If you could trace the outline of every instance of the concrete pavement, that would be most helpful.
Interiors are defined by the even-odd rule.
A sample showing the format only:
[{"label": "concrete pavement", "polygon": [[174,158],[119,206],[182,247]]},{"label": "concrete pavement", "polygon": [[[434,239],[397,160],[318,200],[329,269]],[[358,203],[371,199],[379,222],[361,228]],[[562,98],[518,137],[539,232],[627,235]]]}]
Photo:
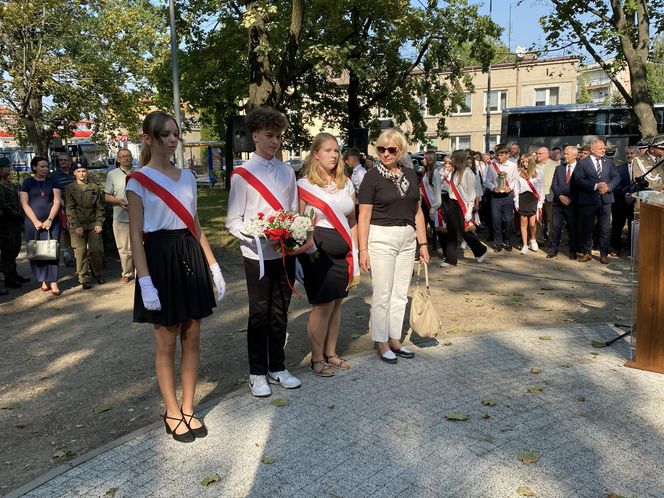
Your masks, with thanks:
[{"label": "concrete pavement", "polygon": [[[518,487],[526,486],[538,497],[600,497],[615,493],[623,496],[664,497],[664,376],[622,367],[630,352],[625,339],[608,348],[593,349],[591,341],[613,339],[620,332],[607,324],[518,329],[508,332],[462,336],[442,335],[438,346],[417,348],[415,360],[400,359],[396,366],[384,363],[371,353],[352,357],[352,369],[329,379],[319,378],[304,369],[297,372],[304,384],[300,389],[288,391],[276,386],[270,399],[253,399],[247,388],[206,405],[203,410],[210,435],[191,444],[179,444],[166,435],[161,421],[73,461],[8,495],[33,497],[72,496],[284,496],[385,496],[516,497]],[[521,463],[522,452],[539,453],[539,461],[528,464]],[[447,421],[445,414],[470,415],[466,421]],[[200,481],[216,474],[218,481],[205,486]],[[274,406],[276,400],[287,400],[287,406]]]}]

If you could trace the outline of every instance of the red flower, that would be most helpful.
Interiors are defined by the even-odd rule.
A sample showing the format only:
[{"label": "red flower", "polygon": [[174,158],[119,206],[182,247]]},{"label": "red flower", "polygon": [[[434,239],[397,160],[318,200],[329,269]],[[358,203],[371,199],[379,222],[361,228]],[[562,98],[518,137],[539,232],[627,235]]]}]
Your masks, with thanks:
[{"label": "red flower", "polygon": [[258,214],[258,218],[259,220],[263,220],[264,218],[264,214],[263,212],[259,212]]},{"label": "red flower", "polygon": [[286,240],[290,238],[290,234],[289,230],[281,228],[271,228],[264,232],[267,238],[271,240],[277,241],[282,240]]}]

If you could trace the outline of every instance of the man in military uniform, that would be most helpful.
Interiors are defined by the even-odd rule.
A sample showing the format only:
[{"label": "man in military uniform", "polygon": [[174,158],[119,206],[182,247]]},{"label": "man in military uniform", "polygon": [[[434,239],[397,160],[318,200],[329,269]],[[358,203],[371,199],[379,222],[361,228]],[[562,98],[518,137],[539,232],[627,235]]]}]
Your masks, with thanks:
[{"label": "man in military uniform", "polygon": [[646,174],[652,167],[664,158],[664,134],[660,134],[652,138],[648,143],[648,149],[646,153],[635,158],[632,163],[632,180],[638,177],[645,175],[645,179],[648,183],[648,190],[655,190],[659,191],[664,190],[664,166],[661,165],[649,173]]},{"label": "man in military uniform", "polygon": [[88,181],[88,172],[85,164],[78,163],[74,171],[75,181],[68,185],[65,192],[67,210],[66,211],[73,248],[75,253],[77,272],[79,281],[84,289],[92,288],[91,272],[99,284],[105,283],[100,275],[103,259],[102,229],[104,220],[104,209],[103,192],[100,186]]},{"label": "man in military uniform", "polygon": [[[3,156],[0,160],[0,271],[4,274],[5,286],[9,288],[19,288],[23,284],[30,280],[17,274],[16,259],[19,253],[22,241],[21,235],[22,219],[19,207],[18,187],[10,180],[10,160]],[[0,288],[0,295],[7,295],[6,289]]]}]

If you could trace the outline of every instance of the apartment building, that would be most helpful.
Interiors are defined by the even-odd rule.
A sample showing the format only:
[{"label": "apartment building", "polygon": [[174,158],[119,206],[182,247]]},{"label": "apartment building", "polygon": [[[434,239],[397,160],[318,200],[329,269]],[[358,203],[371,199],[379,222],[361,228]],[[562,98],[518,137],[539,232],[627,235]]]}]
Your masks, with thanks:
[{"label": "apartment building", "polygon": [[[611,104],[622,98],[615,85],[600,65],[596,63],[580,65],[578,71],[578,77],[577,98],[581,101],[599,104]],[[628,92],[631,92],[631,85],[628,68],[626,66],[615,75],[617,79]],[[606,61],[610,63],[613,61]]]}]

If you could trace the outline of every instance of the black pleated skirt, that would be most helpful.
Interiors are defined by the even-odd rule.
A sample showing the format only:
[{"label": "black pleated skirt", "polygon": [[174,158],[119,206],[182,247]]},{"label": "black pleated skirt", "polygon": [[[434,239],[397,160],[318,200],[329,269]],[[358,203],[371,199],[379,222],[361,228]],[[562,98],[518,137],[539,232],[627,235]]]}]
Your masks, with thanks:
[{"label": "black pleated skirt", "polygon": [[156,311],[146,310],[143,304],[140,286],[137,280],[135,288],[133,321],[141,323],[149,323],[170,326],[192,319],[200,319],[212,315],[212,310],[216,305],[212,279],[207,262],[200,244],[187,229],[180,230],[163,230],[150,233],[144,243],[148,268],[152,281],[158,292],[162,310]]},{"label": "black pleated skirt", "polygon": [[537,199],[532,192],[524,192],[519,195],[519,208],[518,210],[519,214],[526,216],[531,216],[536,214],[537,210]]},{"label": "black pleated skirt", "polygon": [[350,248],[343,238],[336,230],[329,228],[315,227],[313,237],[318,250],[313,258],[308,254],[300,254],[298,258],[304,273],[304,285],[308,300],[310,304],[321,304],[328,303],[337,299],[347,297],[348,275],[348,264],[346,256]]}]

